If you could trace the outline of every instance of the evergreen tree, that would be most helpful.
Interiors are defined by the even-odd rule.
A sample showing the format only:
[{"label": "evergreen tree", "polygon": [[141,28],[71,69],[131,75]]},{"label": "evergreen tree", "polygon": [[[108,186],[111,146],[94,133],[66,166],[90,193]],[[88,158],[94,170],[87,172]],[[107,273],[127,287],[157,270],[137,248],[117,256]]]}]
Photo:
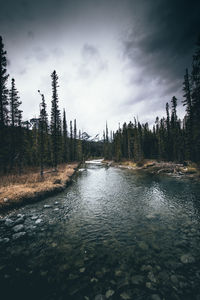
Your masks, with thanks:
[{"label": "evergreen tree", "polygon": [[52,144],[53,164],[54,168],[57,169],[58,159],[60,147],[60,135],[61,127],[60,112],[58,106],[58,91],[57,93],[58,85],[58,76],[56,73],[56,71],[53,71],[52,75],[51,73],[52,83],[52,97],[51,120],[51,132]]},{"label": "evergreen tree", "polygon": [[82,161],[83,155],[82,143],[81,136],[81,132],[79,129],[79,137],[77,141],[77,159],[78,161]]},{"label": "evergreen tree", "polygon": [[72,121],[70,121],[70,161],[73,161],[74,159],[74,153],[73,138],[73,134]]},{"label": "evergreen tree", "polygon": [[44,95],[40,93],[39,89],[38,91],[41,96],[42,100],[42,101],[40,104],[40,108],[39,127],[39,145],[40,163],[40,173],[41,177],[43,177],[44,167],[44,163],[46,151],[45,150],[46,140],[48,137],[48,115],[47,115],[45,99]]},{"label": "evergreen tree", "polygon": [[11,132],[10,138],[11,136],[10,149],[10,160],[9,158],[10,164],[10,170],[14,169],[13,168],[15,158],[16,160],[17,150],[17,144],[19,149],[22,146],[20,145],[18,140],[17,139],[22,132],[20,134],[21,128],[20,130],[22,117],[22,112],[19,108],[22,103],[19,99],[18,92],[15,86],[15,81],[12,77],[11,84],[11,88],[9,92],[10,115],[10,121],[11,127],[10,134]]},{"label": "evergreen tree", "polygon": [[185,136],[186,141],[185,144],[186,148],[185,155],[187,159],[191,160],[193,156],[193,111],[192,106],[191,87],[190,80],[188,72],[188,69],[186,69],[186,74],[185,72],[183,86],[184,96],[183,94],[184,99],[182,102],[185,107],[186,105],[186,115],[185,126],[186,138]]},{"label": "evergreen tree", "polygon": [[192,106],[193,116],[192,114],[193,122],[193,133],[194,149],[193,158],[196,162],[200,163],[200,38],[199,38],[194,56],[193,55],[192,70],[192,77],[191,75],[192,82]]},{"label": "evergreen tree", "polygon": [[66,162],[64,163],[68,162],[69,158],[68,143],[67,128],[67,124],[66,117],[65,108],[63,111],[63,155],[62,153],[63,158],[63,162]]},{"label": "evergreen tree", "polygon": [[7,68],[7,64],[6,51],[4,50],[4,46],[1,35],[0,37],[0,170],[4,170],[3,171],[5,174],[7,170],[7,163],[6,163],[9,159],[8,155],[9,151],[8,144],[6,138],[8,135],[8,129],[5,127],[8,123],[8,93],[7,84],[8,76],[6,66]]},{"label": "evergreen tree", "polygon": [[74,137],[73,150],[74,154],[73,154],[75,162],[77,159],[77,133],[76,122],[76,118],[74,121]]},{"label": "evergreen tree", "polygon": [[1,35],[0,38],[0,128],[1,130],[3,126],[8,124],[8,107],[7,109],[8,103],[8,93],[7,84],[8,76],[6,66],[7,68],[7,61],[6,56],[7,52],[5,51],[4,50],[4,46]]}]

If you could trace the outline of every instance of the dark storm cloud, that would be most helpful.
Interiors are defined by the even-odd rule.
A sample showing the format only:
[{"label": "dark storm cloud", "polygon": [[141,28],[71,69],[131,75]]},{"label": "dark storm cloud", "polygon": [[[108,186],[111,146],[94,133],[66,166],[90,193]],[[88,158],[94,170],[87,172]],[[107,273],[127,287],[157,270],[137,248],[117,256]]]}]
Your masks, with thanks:
[{"label": "dark storm cloud", "polygon": [[[165,104],[175,94],[180,99],[184,72],[186,67],[190,67],[196,39],[200,31],[200,0],[77,0],[0,0],[0,33],[3,37],[8,55],[12,62],[8,69],[14,76],[20,74],[17,78],[22,97],[22,101],[29,111],[30,106],[27,100],[34,104],[35,95],[31,96],[31,91],[39,88],[49,90],[49,84],[46,80],[46,76],[54,66],[59,73],[60,79],[71,77],[67,85],[61,84],[62,98],[73,99],[67,104],[71,106],[71,111],[79,111],[80,106],[85,100],[88,105],[81,106],[80,113],[80,118],[84,124],[95,115],[94,123],[87,123],[95,129],[97,115],[100,123],[103,118],[113,119],[117,125],[119,117],[128,118],[128,113],[140,116],[149,114],[149,119],[155,119],[155,114],[165,112]],[[83,116],[88,116],[88,106],[92,114],[86,120]]]},{"label": "dark storm cloud", "polygon": [[[190,66],[195,43],[200,32],[200,19],[199,15],[200,11],[200,1],[198,0],[187,1],[177,0],[157,0],[153,1],[133,1],[132,7],[134,24],[130,34],[124,40],[124,55],[130,59],[134,66],[139,66],[142,71],[140,76],[156,78],[163,78],[169,86],[168,88],[168,92],[174,91],[174,85],[178,85],[182,80],[185,68]],[[173,84],[175,80],[177,83]]]}]

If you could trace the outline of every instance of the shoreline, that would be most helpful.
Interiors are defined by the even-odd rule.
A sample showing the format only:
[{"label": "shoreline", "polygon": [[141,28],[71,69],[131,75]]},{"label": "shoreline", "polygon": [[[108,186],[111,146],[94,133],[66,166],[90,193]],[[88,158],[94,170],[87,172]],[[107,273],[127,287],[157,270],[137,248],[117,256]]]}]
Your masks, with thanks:
[{"label": "shoreline", "polygon": [[140,170],[148,173],[152,175],[162,175],[164,174],[170,176],[177,176],[194,179],[200,180],[200,171],[195,163],[189,163],[186,165],[179,163],[171,162],[167,162],[161,161],[159,162],[155,160],[144,160],[143,164],[139,163],[135,163],[132,161],[127,161],[129,160],[119,162],[109,161],[105,160],[102,162],[108,166],[111,166],[120,168],[133,170],[140,171]]},{"label": "shoreline", "polygon": [[[59,170],[61,166],[58,166],[58,172],[50,171],[46,171],[44,175],[44,180],[39,180],[35,183],[23,184],[11,184],[4,187],[0,187],[0,216],[5,214],[10,211],[29,204],[33,203],[38,202],[46,198],[57,194],[65,190],[72,182],[72,180],[76,173],[81,163],[73,163],[62,166],[62,170]],[[11,194],[9,197],[9,190],[11,190]],[[4,196],[8,194],[7,198]],[[45,175],[47,178],[49,179],[45,179]],[[26,175],[28,178],[29,174]],[[21,175],[22,177],[25,175]]]}]

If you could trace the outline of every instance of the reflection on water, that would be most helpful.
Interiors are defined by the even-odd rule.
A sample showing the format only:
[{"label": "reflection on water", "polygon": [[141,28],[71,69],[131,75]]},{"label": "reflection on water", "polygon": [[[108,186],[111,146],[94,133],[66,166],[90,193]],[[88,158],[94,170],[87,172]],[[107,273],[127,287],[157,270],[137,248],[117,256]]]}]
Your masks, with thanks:
[{"label": "reflection on water", "polygon": [[200,248],[199,221],[200,185],[191,181],[166,177],[153,177],[141,172],[111,168],[106,168],[96,161],[82,168],[71,186],[63,193],[36,204],[27,206],[0,221],[1,232],[0,241],[1,256],[0,261],[0,274],[1,294],[5,294],[4,299],[12,299],[17,296],[21,299],[90,299],[200,299]]}]

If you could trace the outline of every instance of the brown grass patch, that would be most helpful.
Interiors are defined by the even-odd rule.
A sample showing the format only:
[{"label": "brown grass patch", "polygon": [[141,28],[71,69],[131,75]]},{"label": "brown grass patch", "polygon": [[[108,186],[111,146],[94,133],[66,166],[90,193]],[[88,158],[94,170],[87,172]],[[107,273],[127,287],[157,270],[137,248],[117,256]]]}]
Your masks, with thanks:
[{"label": "brown grass patch", "polygon": [[69,180],[69,179],[73,174],[78,165],[76,162],[71,164],[65,164],[59,165],[56,172],[49,168],[44,170],[44,175],[42,179],[40,175],[38,169],[26,170],[26,173],[21,175],[14,175],[1,176],[0,181],[0,207],[6,205],[6,206],[12,203],[20,202],[27,198],[34,198],[37,194],[41,194],[48,191],[52,191],[58,188],[64,187]]}]

